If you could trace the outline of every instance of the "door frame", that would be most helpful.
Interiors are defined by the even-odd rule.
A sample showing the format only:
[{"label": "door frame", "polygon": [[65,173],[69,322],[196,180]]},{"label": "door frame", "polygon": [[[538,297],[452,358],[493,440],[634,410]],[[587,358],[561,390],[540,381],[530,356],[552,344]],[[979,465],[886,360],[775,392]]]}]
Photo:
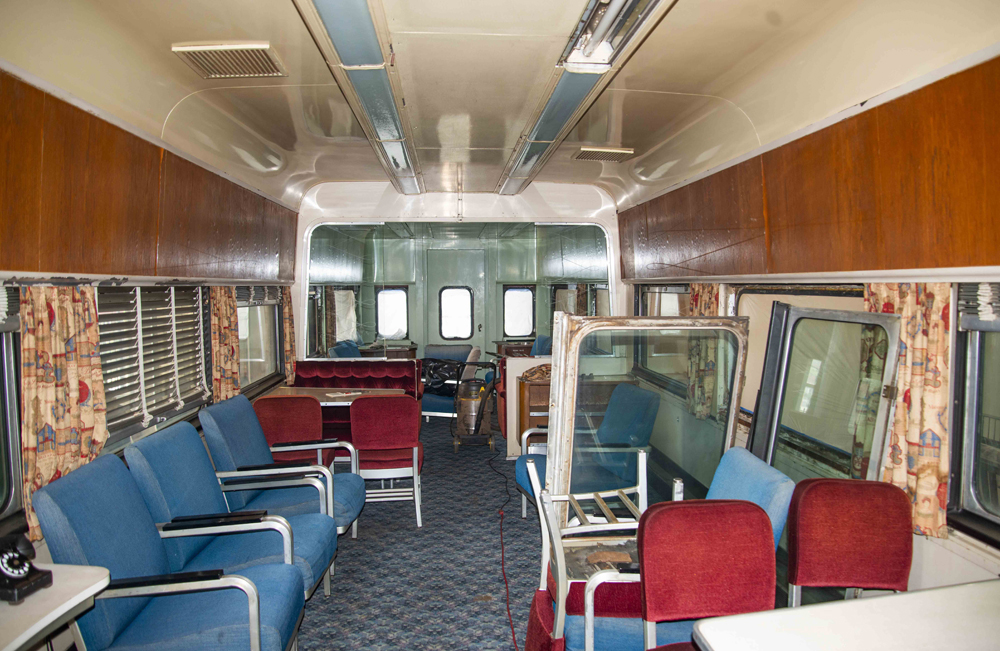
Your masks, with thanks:
[{"label": "door frame", "polygon": [[888,428],[894,412],[901,324],[901,317],[893,314],[795,307],[775,300],[773,304],[758,403],[752,422],[748,450],[772,466],[778,439],[777,432],[784,402],[793,335],[798,322],[807,319],[880,326],[885,330],[888,340],[885,369],[882,380],[883,387],[876,416],[876,428],[873,437],[866,480],[878,480],[885,456]]}]

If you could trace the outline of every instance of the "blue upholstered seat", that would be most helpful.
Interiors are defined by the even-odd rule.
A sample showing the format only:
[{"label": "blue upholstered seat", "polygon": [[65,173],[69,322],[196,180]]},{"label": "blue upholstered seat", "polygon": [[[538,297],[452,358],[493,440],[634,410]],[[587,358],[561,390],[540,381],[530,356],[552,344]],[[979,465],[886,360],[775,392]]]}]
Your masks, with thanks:
[{"label": "blue upholstered seat", "polygon": [[[637,454],[635,450],[618,452],[609,446],[640,448],[648,447],[659,406],[659,395],[654,392],[623,382],[614,388],[601,423],[594,434],[592,442],[586,440],[582,434],[575,437],[571,490],[575,492],[587,492],[635,486],[637,482]],[[526,493],[534,497],[527,472],[527,461],[529,457],[534,459],[541,484],[545,486],[545,455],[520,455],[515,464],[515,477],[517,485]]]},{"label": "blue upholstered seat", "polygon": [[[612,649],[624,651],[641,651],[644,647],[641,618],[595,617],[595,649]],[[684,642],[691,643],[695,619],[681,621],[656,623],[656,641],[658,646]],[[566,651],[585,651],[585,616],[566,616],[564,634]]]},{"label": "blue upholstered seat", "polygon": [[361,356],[358,344],[356,342],[349,340],[337,342],[336,345],[329,349],[328,354],[330,358],[360,358]]},{"label": "blue upholstered seat", "polygon": [[545,335],[538,335],[533,343],[532,347],[529,354],[531,356],[546,356],[552,354],[552,337]]},{"label": "blue upholstered seat", "polygon": [[445,413],[450,414],[455,412],[454,396],[443,396],[425,392],[421,400],[421,409],[422,413]]},{"label": "blue upholstered seat", "polygon": [[[199,419],[216,470],[221,472],[236,471],[239,467],[272,464],[273,460],[266,438],[251,404],[245,396],[240,395],[207,407],[199,412]],[[267,509],[271,514],[287,516],[319,512],[320,504],[317,491],[311,488],[286,488],[263,491],[255,490],[228,492],[224,495],[232,511]],[[364,479],[354,473],[336,473],[334,477],[334,517],[338,528],[342,531],[357,519],[365,503]]]},{"label": "blue upholstered seat", "polygon": [[467,361],[469,356],[473,349],[473,345],[449,344],[429,344],[424,347],[424,358],[451,360],[462,362]]},{"label": "blue upholstered seat", "polygon": [[[36,491],[32,500],[54,562],[108,567],[112,579],[162,575],[172,572],[166,549],[134,479],[117,456],[105,455]],[[94,608],[77,619],[81,633],[89,651],[109,649],[204,649],[213,651],[244,650],[249,647],[248,606],[246,595],[236,589],[189,594],[97,600]],[[248,568],[237,573],[253,582],[259,592],[262,650],[284,651],[293,637],[303,605],[302,576],[295,567],[281,563]]]},{"label": "blue upholstered seat", "polygon": [[[133,476],[152,516],[156,522],[167,522],[179,516],[228,512],[228,507],[207,453],[199,435],[190,423],[181,422],[149,436],[126,448],[125,456]],[[273,530],[235,535],[189,537],[164,540],[172,572],[220,569],[235,573],[251,566],[283,562],[283,545],[281,535]],[[307,595],[321,579],[332,561],[337,549],[337,534],[335,521],[314,508],[312,512],[286,516],[293,530],[294,560],[302,575],[304,591]]]},{"label": "blue upholstered seat", "polygon": [[755,503],[766,512],[772,524],[775,548],[777,548],[784,529],[795,484],[793,480],[744,449],[733,447],[724,454],[714,475],[706,499],[746,500]]}]

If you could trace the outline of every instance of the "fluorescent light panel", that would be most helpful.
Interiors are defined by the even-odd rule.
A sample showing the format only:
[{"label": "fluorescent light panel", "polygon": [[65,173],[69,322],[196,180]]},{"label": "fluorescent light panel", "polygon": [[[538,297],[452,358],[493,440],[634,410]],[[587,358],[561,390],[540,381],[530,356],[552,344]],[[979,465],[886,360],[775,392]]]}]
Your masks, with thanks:
[{"label": "fluorescent light panel", "polygon": [[534,128],[533,128],[528,140],[535,142],[550,142],[554,140],[583,100],[595,86],[601,75],[565,72],[560,78]]},{"label": "fluorescent light panel", "polygon": [[378,66],[384,63],[381,49],[366,0],[312,0],[343,65],[347,67],[356,66]]}]

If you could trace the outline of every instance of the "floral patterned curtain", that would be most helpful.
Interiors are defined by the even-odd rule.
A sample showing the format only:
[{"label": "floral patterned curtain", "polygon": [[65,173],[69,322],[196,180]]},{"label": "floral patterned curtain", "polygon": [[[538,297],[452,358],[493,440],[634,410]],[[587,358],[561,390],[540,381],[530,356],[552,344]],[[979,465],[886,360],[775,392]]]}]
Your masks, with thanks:
[{"label": "floral patterned curtain", "polygon": [[[718,407],[716,387],[718,345],[717,338],[699,332],[697,336],[689,337],[688,382],[688,411],[698,419],[705,419],[716,414]],[[719,284],[691,283],[688,316],[718,316],[719,296]]]},{"label": "floral patterned curtain", "polygon": [[890,434],[889,452],[883,479],[905,489],[913,502],[913,533],[942,538],[947,537],[946,515],[949,469],[950,287],[949,283],[874,283],[865,286],[865,302],[867,311],[899,314],[902,319],[895,415]]},{"label": "floral patterned curtain", "polygon": [[282,319],[284,350],[284,369],[286,380],[286,384],[290,386],[294,385],[296,361],[295,354],[294,327],[291,292],[289,287],[282,287]]},{"label": "floral patterned curtain", "polygon": [[108,437],[103,376],[100,358],[97,310],[94,287],[23,287],[20,294],[21,358],[23,499],[32,541],[42,537],[38,521],[31,504],[33,492],[94,459],[100,452]]},{"label": "floral patterned curtain", "polygon": [[212,397],[214,402],[222,401],[240,394],[240,362],[237,302],[234,287],[210,287],[212,365]]}]

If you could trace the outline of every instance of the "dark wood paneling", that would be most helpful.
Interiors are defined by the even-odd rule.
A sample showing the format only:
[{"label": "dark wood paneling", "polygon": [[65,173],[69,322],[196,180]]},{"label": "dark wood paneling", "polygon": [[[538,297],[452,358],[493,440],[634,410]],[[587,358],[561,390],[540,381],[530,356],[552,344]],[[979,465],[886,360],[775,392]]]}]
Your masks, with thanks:
[{"label": "dark wood paneling", "polygon": [[264,281],[291,280],[294,273],[295,213],[250,191],[168,152],[164,162],[160,235],[157,270],[159,275],[254,280]]},{"label": "dark wood paneling", "polygon": [[155,273],[160,158],[162,150],[94,116],[52,97],[45,97],[44,130],[40,228],[41,232],[39,251],[41,271],[63,273],[126,274],[151,275]]},{"label": "dark wood paneling", "polygon": [[[997,106],[986,103],[987,81],[996,79],[997,60],[950,77],[876,108],[879,134],[879,165],[883,228],[886,235],[888,266],[892,268],[959,266],[997,263],[1000,244],[996,205],[989,206],[989,220],[984,203],[987,185],[997,184],[997,178],[986,176],[987,157],[997,157],[996,150],[986,152],[986,136],[995,137]],[[995,87],[992,92],[993,101],[997,100]]]},{"label": "dark wood paneling", "polygon": [[886,260],[880,223],[877,162],[878,138],[875,112],[869,111],[763,154],[763,169],[767,184],[767,206],[770,231],[771,273],[878,269],[884,267]]},{"label": "dark wood paneling", "polygon": [[0,269],[11,271],[37,271],[39,266],[38,248],[41,189],[42,134],[44,93],[0,71]]},{"label": "dark wood paneling", "polygon": [[628,279],[636,278],[636,250],[642,250],[646,245],[646,204],[644,203],[624,211],[618,215],[619,237],[621,244],[620,250],[621,260],[621,270],[622,278]]},{"label": "dark wood paneling", "polygon": [[648,251],[636,251],[636,275],[641,278],[678,276],[754,274],[766,272],[763,201],[763,183],[760,158],[753,158],[653,200],[647,203]]}]

